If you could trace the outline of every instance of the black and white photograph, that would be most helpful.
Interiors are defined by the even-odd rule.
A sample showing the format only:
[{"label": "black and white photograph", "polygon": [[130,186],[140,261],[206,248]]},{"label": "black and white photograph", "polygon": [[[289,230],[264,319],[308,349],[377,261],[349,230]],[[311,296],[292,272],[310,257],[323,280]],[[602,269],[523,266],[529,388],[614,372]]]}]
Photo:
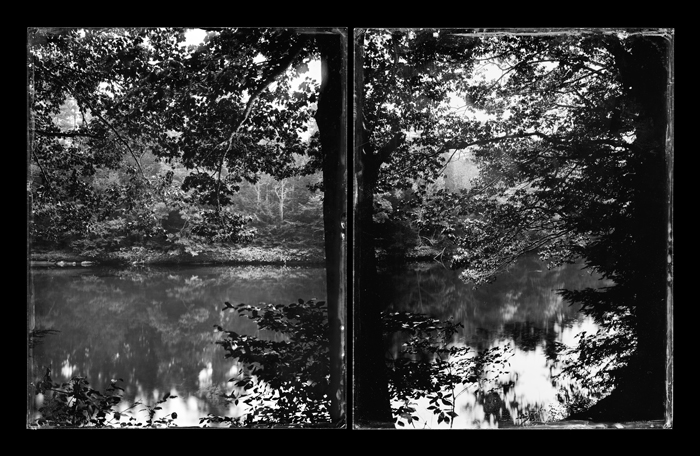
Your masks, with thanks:
[{"label": "black and white photograph", "polygon": [[39,28],[28,30],[28,107],[30,289],[28,304],[29,358],[28,425],[32,427],[346,427],[346,224],[346,101],[347,29],[214,28]]},{"label": "black and white photograph", "polygon": [[398,29],[357,29],[354,37],[355,131],[355,264],[353,380],[354,421],[359,427],[431,429],[670,427],[672,356],[671,320],[672,34],[671,29],[570,30],[516,30]]},{"label": "black and white photograph", "polygon": [[673,429],[673,274],[674,28],[216,27],[27,27],[27,66],[27,429],[189,429],[452,430]]}]

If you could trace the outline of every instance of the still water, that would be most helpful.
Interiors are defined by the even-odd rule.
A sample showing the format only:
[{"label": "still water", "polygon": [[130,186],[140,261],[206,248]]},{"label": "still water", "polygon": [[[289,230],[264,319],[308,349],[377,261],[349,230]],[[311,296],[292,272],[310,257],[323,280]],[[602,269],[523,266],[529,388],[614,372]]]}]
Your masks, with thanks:
[{"label": "still water", "polygon": [[[290,303],[300,298],[325,300],[325,269],[267,266],[116,269],[104,268],[38,268],[32,270],[33,302],[36,327],[57,329],[61,332],[48,336],[35,348],[32,360],[37,377],[49,366],[54,381],[67,381],[74,376],[85,376],[92,387],[102,392],[113,378],[123,378],[123,409],[136,401],[151,406],[167,392],[178,397],[167,401],[157,417],[177,412],[177,426],[196,426],[206,414],[240,416],[241,410],[225,404],[219,395],[231,391],[229,380],[239,372],[236,362],[224,359],[224,350],[214,342],[222,336],[214,331],[214,324],[242,334],[272,337],[276,335],[259,331],[253,322],[230,311],[222,312],[224,300],[233,303]],[[463,325],[452,344],[470,346],[475,352],[505,345],[512,350],[507,372],[495,378],[481,392],[467,391],[457,396],[454,423],[438,423],[424,402],[418,406],[421,421],[414,425],[429,428],[449,427],[458,428],[503,427],[519,423],[535,412],[540,420],[557,405],[557,388],[552,385],[552,376],[557,370],[551,359],[557,343],[573,345],[579,331],[595,332],[595,324],[561,299],[556,290],[564,288],[577,289],[610,285],[575,264],[549,270],[537,258],[524,258],[494,282],[476,289],[460,281],[458,274],[437,263],[408,265],[382,273],[388,296],[386,310],[419,312],[444,321],[450,319]],[[135,416],[144,422],[148,415],[137,407]],[[37,395],[37,407],[41,406],[42,397]],[[400,347],[389,347],[395,354]]]},{"label": "still water", "polygon": [[[219,395],[232,389],[228,380],[237,374],[239,366],[233,361],[224,359],[224,350],[214,342],[222,337],[214,329],[214,324],[240,334],[275,337],[258,330],[254,322],[231,311],[222,312],[224,302],[253,304],[264,303],[287,304],[299,298],[325,300],[325,270],[321,268],[297,268],[270,266],[142,268],[128,270],[92,267],[52,268],[35,268],[31,272],[36,327],[58,329],[59,333],[47,336],[33,351],[34,375],[40,377],[49,366],[54,381],[67,381],[74,376],[86,377],[92,388],[103,392],[112,378],[123,378],[123,409],[137,401],[151,406],[167,392],[178,397],[164,403],[156,418],[177,412],[177,426],[197,426],[200,418],[210,413],[215,415],[240,416],[241,410],[225,404]],[[148,417],[147,412],[138,412],[144,406],[136,406],[134,416],[144,423]],[[37,395],[37,409],[43,398]]]},{"label": "still water", "polygon": [[[386,286],[387,311],[406,311],[425,314],[438,319],[462,323],[463,327],[454,337],[453,345],[470,347],[474,353],[495,347],[508,347],[512,353],[505,373],[494,376],[477,391],[457,389],[456,394],[454,423],[437,423],[437,418],[427,407],[427,401],[419,402],[417,410],[421,419],[412,425],[416,428],[494,428],[521,425],[528,419],[540,421],[561,418],[562,409],[557,400],[558,388],[553,385],[552,378],[558,371],[553,359],[557,343],[573,346],[576,342],[575,336],[582,331],[593,332],[597,329],[593,321],[579,313],[579,308],[563,301],[557,289],[569,289],[598,288],[612,284],[590,273],[579,264],[566,265],[550,270],[536,257],[526,257],[517,262],[509,271],[499,276],[495,282],[476,288],[459,280],[458,271],[452,271],[437,263],[409,265],[383,272],[383,282]],[[398,353],[401,340],[387,348],[394,356]]]}]

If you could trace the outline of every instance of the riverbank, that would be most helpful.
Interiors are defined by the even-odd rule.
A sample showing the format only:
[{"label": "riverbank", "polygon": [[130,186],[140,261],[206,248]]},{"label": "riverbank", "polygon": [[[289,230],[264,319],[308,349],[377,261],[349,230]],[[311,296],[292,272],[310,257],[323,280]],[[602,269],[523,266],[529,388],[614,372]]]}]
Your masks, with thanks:
[{"label": "riverbank", "polygon": [[[305,248],[245,246],[233,247],[219,247],[193,254],[181,251],[165,252],[136,247],[115,252],[105,252],[98,255],[87,255],[69,250],[31,250],[30,257],[31,265],[35,267],[68,266],[117,265],[171,265],[206,264],[233,265],[237,264],[302,265],[325,265],[325,252],[320,248]],[[399,259],[404,262],[440,261],[445,259],[445,251],[426,247],[418,247],[407,252]],[[377,255],[380,261],[394,261],[398,259],[379,249]]]},{"label": "riverbank", "polygon": [[85,255],[68,250],[37,250],[30,253],[30,263],[32,267],[73,266],[112,265],[183,265],[187,264],[208,265],[262,264],[279,265],[322,265],[325,261],[325,255],[323,249],[302,249],[278,247],[243,246],[211,249],[194,255],[186,252],[164,252],[148,250],[143,248],[135,248],[113,252],[106,252],[97,256]]},{"label": "riverbank", "polygon": [[385,263],[405,262],[406,263],[439,261],[440,262],[448,260],[450,256],[446,249],[438,249],[427,246],[418,246],[407,251],[397,252],[389,252],[380,248],[377,249],[377,260],[380,264]]}]

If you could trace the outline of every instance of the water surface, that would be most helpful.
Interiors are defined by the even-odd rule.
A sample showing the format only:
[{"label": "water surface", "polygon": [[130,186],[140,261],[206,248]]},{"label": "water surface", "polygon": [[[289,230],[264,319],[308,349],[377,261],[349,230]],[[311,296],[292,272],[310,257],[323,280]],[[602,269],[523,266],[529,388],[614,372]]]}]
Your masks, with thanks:
[{"label": "water surface", "polygon": [[[508,347],[512,353],[506,373],[492,376],[479,391],[457,389],[455,411],[459,416],[450,424],[440,423],[426,407],[427,401],[419,403],[420,421],[413,424],[418,427],[488,428],[510,426],[524,423],[526,419],[549,419],[562,412],[557,397],[558,388],[552,383],[552,375],[558,372],[555,360],[557,344],[575,345],[575,337],[580,331],[595,332],[595,324],[579,312],[579,308],[564,301],[556,290],[609,286],[610,282],[602,281],[578,264],[566,265],[550,270],[536,257],[525,257],[491,283],[477,288],[460,280],[458,271],[451,271],[439,263],[416,264],[396,267],[383,272],[383,280],[386,285],[386,310],[422,313],[441,320],[451,320],[464,326],[455,336],[452,344],[471,347],[473,354],[494,347]],[[397,337],[389,348],[391,355],[397,355],[402,340]]]},{"label": "water surface", "polygon": [[[214,324],[242,334],[275,337],[257,329],[255,323],[230,311],[222,312],[224,302],[253,304],[264,303],[288,304],[300,298],[325,300],[325,270],[321,268],[262,266],[219,266],[121,269],[91,267],[55,268],[39,268],[31,270],[35,327],[58,329],[59,333],[47,336],[33,351],[33,365],[36,375],[41,375],[48,366],[55,381],[66,381],[75,376],[85,376],[92,387],[103,392],[112,378],[122,378],[125,389],[123,402],[124,408],[136,401],[151,405],[167,392],[178,397],[165,402],[156,418],[177,411],[177,426],[199,425],[199,418],[211,413],[216,415],[239,416],[242,410],[224,404],[220,395],[232,391],[228,380],[238,374],[239,366],[233,361],[224,359],[224,350],[214,342],[223,336],[214,330]],[[147,413],[141,412],[134,415],[141,421],[146,422]],[[38,396],[37,407],[41,405],[42,397]]]}]

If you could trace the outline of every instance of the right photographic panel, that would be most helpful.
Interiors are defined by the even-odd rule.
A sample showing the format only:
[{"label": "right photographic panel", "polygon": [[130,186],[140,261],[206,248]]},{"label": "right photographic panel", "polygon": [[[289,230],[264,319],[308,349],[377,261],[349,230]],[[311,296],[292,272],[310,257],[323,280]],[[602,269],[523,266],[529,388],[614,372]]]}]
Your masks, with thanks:
[{"label": "right photographic panel", "polygon": [[673,428],[673,113],[674,29],[520,29],[372,28],[353,31],[353,228],[352,413],[354,429],[615,428]]}]

